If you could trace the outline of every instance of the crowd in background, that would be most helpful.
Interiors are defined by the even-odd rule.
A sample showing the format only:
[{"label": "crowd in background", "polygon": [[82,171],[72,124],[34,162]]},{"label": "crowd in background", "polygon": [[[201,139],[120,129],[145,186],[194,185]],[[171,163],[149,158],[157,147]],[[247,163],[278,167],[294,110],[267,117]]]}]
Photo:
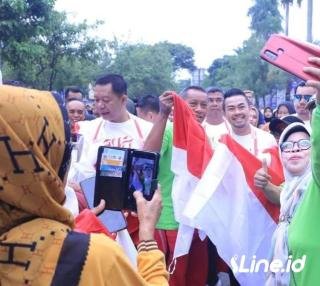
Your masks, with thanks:
[{"label": "crowd in background", "polygon": [[[228,134],[240,145],[263,163],[254,176],[255,186],[259,188],[270,202],[280,207],[280,221],[273,238],[272,257],[286,261],[289,255],[297,258],[306,253],[309,258],[305,271],[298,273],[268,273],[266,285],[316,285],[319,278],[317,258],[319,235],[318,221],[320,198],[319,158],[320,90],[320,69],[309,69],[305,71],[318,77],[319,81],[300,83],[295,90],[293,102],[280,103],[274,111],[269,106],[261,110],[255,106],[254,91],[231,88],[225,91],[213,86],[206,90],[199,86],[189,86],[178,94],[173,91],[166,91],[161,95],[144,95],[133,101],[128,98],[126,81],[121,75],[107,74],[96,80],[94,87],[94,101],[92,106],[84,101],[84,93],[77,87],[66,87],[63,102],[54,94],[5,85],[0,87],[2,102],[0,107],[2,151],[1,160],[7,163],[1,165],[2,186],[0,190],[0,249],[5,259],[0,259],[0,284],[11,285],[69,285],[169,285],[173,286],[240,285],[227,262],[221,259],[215,245],[207,238],[201,239],[197,230],[194,231],[189,254],[175,259],[174,251],[179,225],[176,219],[172,191],[174,176],[171,170],[173,142],[174,98],[179,95],[192,112],[195,121],[202,126],[213,149],[217,147],[221,135]],[[145,200],[139,192],[135,192],[139,214],[127,213],[128,232],[137,252],[137,265],[132,265],[127,257],[114,238],[93,214],[102,211],[108,202],[102,202],[97,211],[86,213],[88,205],[80,186],[82,181],[95,175],[98,149],[100,145],[160,152],[159,177],[160,188],[151,201]],[[274,185],[266,167],[271,165],[272,158],[264,150],[277,147],[283,167],[285,181],[280,185]],[[74,217],[63,207],[69,188],[75,208]],[[15,252],[16,247],[29,247],[30,251]],[[30,160],[16,161],[17,156],[30,156]],[[320,67],[320,58],[309,60]],[[69,168],[68,155],[73,157]],[[69,146],[69,133],[73,144]]]}]

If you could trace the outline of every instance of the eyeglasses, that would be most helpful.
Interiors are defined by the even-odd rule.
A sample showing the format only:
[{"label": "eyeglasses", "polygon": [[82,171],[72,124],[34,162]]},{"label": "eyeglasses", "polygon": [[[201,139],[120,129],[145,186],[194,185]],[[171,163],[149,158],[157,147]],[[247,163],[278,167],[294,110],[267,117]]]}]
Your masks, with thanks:
[{"label": "eyeglasses", "polygon": [[295,99],[299,101],[303,100],[302,99],[302,98],[307,102],[309,102],[313,95],[307,95],[295,94],[294,96],[294,100]]},{"label": "eyeglasses", "polygon": [[280,146],[281,151],[284,152],[288,153],[293,151],[294,147],[294,146],[296,143],[299,151],[303,150],[307,150],[311,148],[311,144],[310,140],[306,139],[302,139],[298,141],[289,141],[283,142]]}]

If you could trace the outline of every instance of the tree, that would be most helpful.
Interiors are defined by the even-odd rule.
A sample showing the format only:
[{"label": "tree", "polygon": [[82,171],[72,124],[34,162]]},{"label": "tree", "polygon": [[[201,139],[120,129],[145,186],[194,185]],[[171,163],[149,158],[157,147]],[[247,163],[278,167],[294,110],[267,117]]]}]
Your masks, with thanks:
[{"label": "tree", "polygon": [[176,71],[180,69],[186,69],[190,71],[192,71],[196,68],[194,64],[194,52],[192,48],[181,44],[175,44],[164,41],[166,42],[161,42],[156,45],[158,45],[163,47],[167,49],[169,52],[172,58],[174,71]]},{"label": "tree", "polygon": [[278,32],[282,30],[281,25],[281,15],[278,9],[277,0],[255,0],[255,4],[249,9],[248,14],[251,18],[250,28],[256,35],[258,37],[265,41],[267,40],[272,33]]},{"label": "tree", "polygon": [[128,83],[128,95],[132,98],[136,98],[148,94],[159,95],[164,91],[168,89],[175,89],[175,84],[173,80],[173,70],[174,72],[171,56],[167,49],[160,45],[148,45],[144,44],[130,45],[126,44],[121,46],[117,52],[114,61],[108,69],[107,71],[110,72],[122,74]]},{"label": "tree", "polygon": [[259,54],[264,42],[258,40],[256,37],[252,36],[249,40],[245,41],[242,47],[236,50],[236,55],[232,56],[224,56],[223,58],[215,60],[210,67],[208,71],[209,72],[209,76],[206,82],[206,85],[217,86],[223,89],[228,89],[232,87],[237,87],[243,89],[250,89],[255,91],[256,98],[256,102],[258,102],[258,97],[262,96],[263,97],[272,90],[277,89],[284,88],[286,83],[287,75],[279,69],[274,67],[260,59]]},{"label": "tree", "polygon": [[[110,63],[109,55],[107,49],[108,45],[105,41],[97,40],[89,37],[88,32],[98,26],[100,21],[93,25],[89,25],[85,22],[78,24],[70,24],[67,20],[65,13],[61,13],[53,10],[52,5],[44,5],[55,1],[34,0],[22,1],[23,0],[11,1],[5,0],[0,6],[0,14],[3,15],[4,9],[8,9],[9,13],[0,25],[0,34],[3,35],[2,41],[3,43],[2,56],[4,63],[4,77],[14,79],[25,82],[27,85],[41,89],[62,89],[65,85],[76,84],[82,84],[85,86],[92,80],[92,76],[97,76],[97,73],[101,71],[100,65]],[[26,25],[21,25],[19,15],[21,15],[22,21]],[[8,26],[11,30],[11,34],[5,30]],[[70,80],[78,80],[73,82]]]},{"label": "tree", "polygon": [[250,38],[244,42],[241,48],[235,50],[235,56],[226,56],[213,62],[209,69],[209,76],[206,81],[206,84],[220,87],[224,89],[228,89],[232,87],[236,87],[244,89],[251,89],[255,91],[256,97],[265,95],[275,88],[279,88],[281,85],[285,86],[287,75],[278,69],[275,69],[265,62],[260,59],[259,54],[267,38],[273,33],[278,33],[281,29],[281,16],[278,10],[276,0],[256,0],[254,6],[249,9],[248,14],[252,19],[250,27],[253,32]]},{"label": "tree", "polygon": [[[290,5],[293,5],[294,1],[295,0],[281,0],[281,4],[284,6],[285,10],[285,35],[288,36],[289,34],[289,17]],[[298,0],[296,1],[299,6],[301,6],[301,4],[302,0]]]},{"label": "tree", "polygon": [[[27,1],[21,0],[1,0],[0,5],[0,66],[4,60],[11,60],[14,55],[18,52],[19,47],[19,43],[21,43],[39,35],[43,29],[43,25],[48,21],[49,16],[53,9],[54,0],[31,0]],[[21,49],[25,49],[22,46]]]},{"label": "tree", "polygon": [[307,40],[308,42],[312,42],[313,40],[312,32],[313,14],[313,0],[308,0],[307,13]]},{"label": "tree", "polygon": [[233,86],[237,86],[236,81],[237,81],[237,77],[234,73],[233,68],[234,64],[233,64],[236,60],[236,56],[224,56],[223,58],[219,58],[213,61],[211,65],[208,70],[208,76],[204,81],[203,85],[206,87],[213,86],[217,86],[223,89],[227,89]]}]

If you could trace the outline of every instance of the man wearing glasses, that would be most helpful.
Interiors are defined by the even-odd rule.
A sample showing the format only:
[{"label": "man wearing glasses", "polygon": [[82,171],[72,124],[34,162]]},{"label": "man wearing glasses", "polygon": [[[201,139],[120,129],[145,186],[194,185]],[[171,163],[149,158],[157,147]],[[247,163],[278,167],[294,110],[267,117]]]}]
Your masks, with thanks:
[{"label": "man wearing glasses", "polygon": [[306,107],[308,103],[316,92],[316,91],[313,87],[307,86],[306,87],[305,82],[300,82],[295,91],[294,100],[294,105],[296,112],[296,116],[302,120],[305,124],[305,125],[309,132],[311,132],[310,119],[310,114],[307,108]]}]

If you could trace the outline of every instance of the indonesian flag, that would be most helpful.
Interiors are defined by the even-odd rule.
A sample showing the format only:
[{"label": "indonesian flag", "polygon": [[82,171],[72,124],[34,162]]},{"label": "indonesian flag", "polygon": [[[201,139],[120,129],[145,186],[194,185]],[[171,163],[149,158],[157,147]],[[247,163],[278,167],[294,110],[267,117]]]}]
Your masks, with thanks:
[{"label": "indonesian flag", "polygon": [[199,181],[213,154],[212,149],[204,129],[195,119],[191,110],[186,104],[177,94],[174,98],[173,145],[171,169],[175,175],[172,188],[172,197],[175,216],[175,219],[180,223],[176,243],[174,257],[178,257],[187,254],[189,251],[193,235],[194,229],[187,225],[183,224],[182,218],[182,213],[189,200],[192,193]]},{"label": "indonesian flag", "polygon": [[[223,135],[213,154],[209,142],[203,129],[193,118],[192,112],[178,96],[174,98],[174,127],[172,169],[175,174],[172,193],[176,219],[180,223],[175,252],[175,258],[188,253],[192,238],[194,228],[207,235],[216,246],[220,256],[234,271],[237,279],[243,285],[264,285],[264,274],[262,267],[255,273],[237,272],[250,270],[255,261],[262,259],[268,259],[271,248],[271,238],[276,226],[279,213],[279,208],[267,200],[261,190],[256,189],[253,182],[254,174],[262,166],[262,162],[239,144],[229,135]],[[283,182],[282,168],[275,145],[274,149],[266,150],[271,156],[271,163],[268,171],[274,184],[279,185]]]}]

